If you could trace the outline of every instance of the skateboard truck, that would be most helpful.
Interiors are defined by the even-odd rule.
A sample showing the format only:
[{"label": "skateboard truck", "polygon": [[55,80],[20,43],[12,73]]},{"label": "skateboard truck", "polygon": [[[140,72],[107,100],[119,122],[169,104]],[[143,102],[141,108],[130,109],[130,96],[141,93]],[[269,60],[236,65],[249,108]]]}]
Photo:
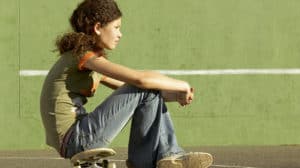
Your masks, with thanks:
[{"label": "skateboard truck", "polygon": [[110,161],[105,158],[112,156],[116,154],[116,153],[113,149],[107,148],[98,148],[94,149],[83,151],[74,155],[71,159],[71,161],[73,168],[116,168],[116,164],[113,162],[108,162]]}]

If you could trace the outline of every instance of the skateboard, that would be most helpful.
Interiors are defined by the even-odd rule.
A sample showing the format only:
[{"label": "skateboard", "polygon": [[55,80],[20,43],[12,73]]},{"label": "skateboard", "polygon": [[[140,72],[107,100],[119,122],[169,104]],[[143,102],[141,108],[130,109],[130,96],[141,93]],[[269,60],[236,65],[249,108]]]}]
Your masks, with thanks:
[{"label": "skateboard", "polygon": [[111,162],[106,158],[115,155],[116,153],[113,149],[107,148],[97,148],[95,149],[89,150],[78,153],[74,155],[71,159],[71,161],[73,168],[116,168],[116,164],[113,162]]}]

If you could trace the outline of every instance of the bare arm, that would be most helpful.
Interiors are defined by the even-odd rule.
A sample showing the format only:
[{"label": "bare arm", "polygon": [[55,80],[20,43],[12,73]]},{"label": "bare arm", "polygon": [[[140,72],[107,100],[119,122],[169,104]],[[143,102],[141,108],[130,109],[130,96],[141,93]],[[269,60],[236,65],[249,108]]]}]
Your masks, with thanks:
[{"label": "bare arm", "polygon": [[125,83],[131,84],[137,87],[147,89],[153,89],[162,91],[162,95],[165,100],[169,100],[165,93],[175,93],[176,98],[169,101],[177,101],[180,105],[184,106],[190,104],[193,98],[193,92],[190,86],[187,82],[168,77],[159,73],[151,71],[139,71],[117,64],[111,62],[103,57],[94,57],[84,62],[84,67],[102,74],[111,78],[116,80],[115,81],[111,80],[111,82],[105,81],[102,82],[107,84],[105,85],[112,88],[116,88],[122,84],[116,81],[121,81]]},{"label": "bare arm", "polygon": [[191,87],[190,92],[184,93],[186,92],[170,91],[163,90],[161,91],[162,95],[162,96],[166,102],[177,102],[181,105],[184,106],[190,104],[194,98],[194,89],[192,88]]},{"label": "bare arm", "polygon": [[85,62],[84,67],[89,68],[87,69],[93,70],[111,78],[128,83],[141,88],[148,89],[164,90],[171,91],[188,92],[190,91],[190,87],[188,83],[187,82],[171,78],[156,72],[148,71],[140,71],[134,70],[118,64],[113,63],[103,57],[94,57]]},{"label": "bare arm", "polygon": [[123,82],[118,80],[105,76],[103,76],[105,77],[101,79],[100,83],[112,89],[116,89],[123,85],[125,83]]}]

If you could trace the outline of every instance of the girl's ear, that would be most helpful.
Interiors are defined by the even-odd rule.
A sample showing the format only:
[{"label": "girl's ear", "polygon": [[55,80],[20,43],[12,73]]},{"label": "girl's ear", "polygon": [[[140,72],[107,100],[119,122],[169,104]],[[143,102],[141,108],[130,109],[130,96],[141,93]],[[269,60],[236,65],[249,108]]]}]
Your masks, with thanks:
[{"label": "girl's ear", "polygon": [[100,22],[97,22],[94,26],[94,32],[98,35],[102,34],[101,33],[100,28],[101,30],[101,26]]}]

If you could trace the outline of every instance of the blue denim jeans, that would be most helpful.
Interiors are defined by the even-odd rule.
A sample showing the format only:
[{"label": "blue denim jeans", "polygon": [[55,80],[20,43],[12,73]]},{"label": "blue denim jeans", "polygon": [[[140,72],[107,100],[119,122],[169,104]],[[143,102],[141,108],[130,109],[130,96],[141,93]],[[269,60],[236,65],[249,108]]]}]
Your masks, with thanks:
[{"label": "blue denim jeans", "polygon": [[66,158],[70,158],[76,153],[94,148],[107,147],[125,126],[131,118],[132,119],[128,150],[128,160],[135,168],[152,168],[156,167],[156,162],[162,158],[175,154],[183,153],[183,149],[178,146],[171,119],[168,111],[159,91],[142,89],[129,85],[124,85],[118,89],[111,95],[92,112],[87,114],[80,101],[76,101],[77,107],[77,112],[79,117],[76,123],[70,128],[72,133],[66,145]]}]

